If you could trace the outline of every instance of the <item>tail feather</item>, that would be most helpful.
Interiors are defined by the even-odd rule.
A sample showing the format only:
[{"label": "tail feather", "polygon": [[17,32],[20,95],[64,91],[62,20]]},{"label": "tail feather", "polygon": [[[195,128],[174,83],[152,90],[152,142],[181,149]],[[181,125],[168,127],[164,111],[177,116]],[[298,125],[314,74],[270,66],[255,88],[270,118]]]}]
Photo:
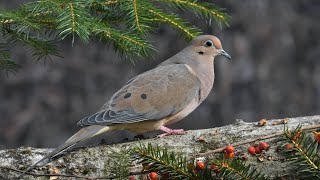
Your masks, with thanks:
[{"label": "tail feather", "polygon": [[93,137],[102,133],[106,132],[110,130],[110,127],[106,126],[102,126],[94,125],[92,126],[88,126],[81,129],[75,134],[71,137],[63,144],[58,147],[38,161],[32,165],[26,170],[24,171],[22,175],[23,175],[31,170],[40,163],[44,165],[52,161],[52,159],[75,145],[80,142]]}]

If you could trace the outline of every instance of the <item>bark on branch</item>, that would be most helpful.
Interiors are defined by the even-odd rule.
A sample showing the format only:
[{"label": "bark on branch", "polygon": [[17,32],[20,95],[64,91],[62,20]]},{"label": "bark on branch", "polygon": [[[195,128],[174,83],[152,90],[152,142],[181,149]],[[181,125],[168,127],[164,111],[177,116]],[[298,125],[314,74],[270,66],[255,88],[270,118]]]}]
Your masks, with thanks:
[{"label": "bark on branch", "polygon": [[[228,144],[236,144],[236,154],[239,155],[243,154],[248,157],[246,161],[257,169],[262,171],[272,177],[281,176],[290,172],[290,165],[278,154],[276,149],[279,145],[275,138],[283,133],[283,120],[279,119],[276,120],[269,120],[265,126],[258,126],[257,122],[251,123],[247,123],[241,120],[237,120],[236,123],[227,126],[215,128],[187,131],[186,135],[173,136],[143,140],[142,143],[150,143],[168,148],[170,150],[183,153],[189,157],[204,157],[212,159],[220,155],[221,150]],[[115,160],[113,154],[118,151],[136,146],[140,142],[131,142],[112,145],[100,145],[96,147],[85,148],[75,151],[73,151],[44,167],[37,168],[31,172],[34,175],[27,175],[22,179],[48,179],[49,176],[52,179],[56,178],[53,174],[60,174],[59,178],[67,177],[62,175],[65,174],[72,177],[93,179],[98,177],[105,178],[114,176],[110,170],[114,165]],[[16,179],[21,174],[16,170],[21,170],[38,160],[52,149],[39,149],[28,147],[23,147],[15,149],[0,150],[0,179]],[[297,127],[300,124],[307,129],[314,129],[319,128],[320,122],[320,116],[310,116],[306,117],[287,118],[288,129]],[[271,148],[258,157],[248,155],[247,150],[250,144],[254,144],[256,140],[262,140],[269,142]],[[137,173],[141,170],[139,165],[132,164],[132,174]],[[37,174],[45,174],[42,176],[37,176]]]}]

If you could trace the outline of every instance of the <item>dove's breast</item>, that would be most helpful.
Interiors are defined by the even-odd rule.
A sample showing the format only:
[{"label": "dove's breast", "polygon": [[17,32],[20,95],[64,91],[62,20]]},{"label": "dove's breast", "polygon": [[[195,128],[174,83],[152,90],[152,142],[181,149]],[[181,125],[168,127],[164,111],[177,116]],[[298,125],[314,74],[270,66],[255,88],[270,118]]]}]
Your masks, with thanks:
[{"label": "dove's breast", "polygon": [[196,98],[192,100],[190,104],[186,106],[183,110],[172,116],[165,119],[163,124],[165,125],[169,125],[175,123],[179,121],[187,116],[196,109],[199,105],[199,103],[198,98]]}]

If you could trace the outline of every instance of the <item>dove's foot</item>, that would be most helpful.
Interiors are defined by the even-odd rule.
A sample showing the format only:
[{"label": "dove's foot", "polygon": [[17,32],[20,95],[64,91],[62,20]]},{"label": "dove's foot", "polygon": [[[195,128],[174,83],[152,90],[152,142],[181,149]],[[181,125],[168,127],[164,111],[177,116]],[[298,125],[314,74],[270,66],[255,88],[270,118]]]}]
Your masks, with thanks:
[{"label": "dove's foot", "polygon": [[172,135],[181,135],[187,133],[182,129],[171,129],[164,126],[162,126],[161,125],[160,130],[166,132],[157,136],[160,138],[161,138],[165,136]]}]

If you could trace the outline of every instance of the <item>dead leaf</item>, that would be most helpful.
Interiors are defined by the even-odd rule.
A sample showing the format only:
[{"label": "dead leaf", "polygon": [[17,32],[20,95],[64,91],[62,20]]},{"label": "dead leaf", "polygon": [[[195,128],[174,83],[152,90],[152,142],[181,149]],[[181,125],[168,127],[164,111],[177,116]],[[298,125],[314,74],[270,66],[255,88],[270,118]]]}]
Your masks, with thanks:
[{"label": "dead leaf", "polygon": [[258,126],[265,126],[267,124],[267,120],[264,118],[258,121]]},{"label": "dead leaf", "polygon": [[199,142],[206,142],[205,137],[204,136],[200,136],[198,139]]},{"label": "dead leaf", "polygon": [[282,121],[282,124],[287,124],[289,120],[288,118],[284,118]]},{"label": "dead leaf", "polygon": [[58,168],[54,166],[49,166],[48,170],[49,172],[49,174],[53,174],[53,176],[51,176],[50,175],[49,180],[57,180],[58,178],[58,176],[54,176],[54,174],[59,174],[60,172]]},{"label": "dead leaf", "polygon": [[263,156],[259,156],[258,159],[260,162],[263,162],[265,158]]},{"label": "dead leaf", "polygon": [[58,178],[58,176],[50,176],[49,180],[57,180]]}]

